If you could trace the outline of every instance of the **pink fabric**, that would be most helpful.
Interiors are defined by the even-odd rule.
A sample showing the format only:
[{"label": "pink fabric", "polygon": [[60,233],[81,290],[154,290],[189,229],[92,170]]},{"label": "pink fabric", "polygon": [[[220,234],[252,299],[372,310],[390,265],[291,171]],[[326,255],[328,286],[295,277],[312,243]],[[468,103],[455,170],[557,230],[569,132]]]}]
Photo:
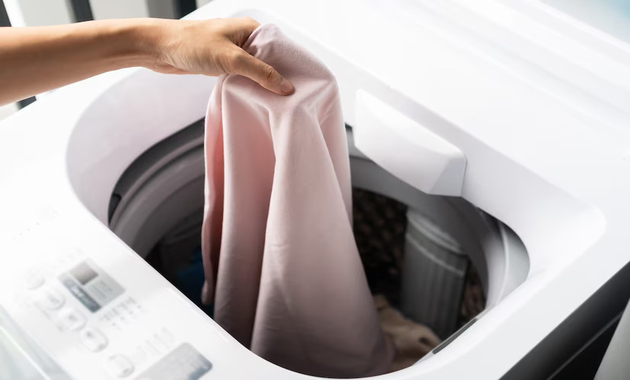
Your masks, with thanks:
[{"label": "pink fabric", "polygon": [[215,301],[215,320],[241,343],[263,358],[286,368],[303,373],[331,377],[359,377],[385,373],[391,368],[392,352],[383,335],[354,240],[351,224],[351,186],[346,136],[337,85],[334,76],[322,63],[287,38],[274,25],[263,25],[254,32],[244,46],[245,50],[273,66],[293,83],[296,89],[293,95],[286,97],[275,95],[247,78],[234,75],[220,78],[210,100],[206,122],[206,152],[207,198],[202,240],[206,278],[203,295],[204,303]]}]

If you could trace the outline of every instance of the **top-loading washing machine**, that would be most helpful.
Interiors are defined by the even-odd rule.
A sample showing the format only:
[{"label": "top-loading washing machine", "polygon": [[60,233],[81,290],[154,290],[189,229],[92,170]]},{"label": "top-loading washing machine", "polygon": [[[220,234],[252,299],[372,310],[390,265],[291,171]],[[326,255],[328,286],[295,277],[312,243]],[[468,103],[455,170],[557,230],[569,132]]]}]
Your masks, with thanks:
[{"label": "top-loading washing machine", "polygon": [[[324,61],[338,79],[349,137],[354,186],[387,195],[422,213],[419,224],[432,220],[427,229],[443,230],[461,246],[479,272],[486,297],[486,309],[412,367],[381,377],[391,379],[452,379],[547,378],[622,309],[629,295],[625,231],[630,224],[630,130],[630,45],[579,20],[559,6],[537,1],[371,1],[319,2],[215,0],[189,17],[194,18],[249,16],[279,25],[285,33]],[[198,230],[203,186],[202,118],[215,79],[197,76],[166,76],[137,68],[102,75],[65,88],[0,123],[0,358],[8,358],[4,376],[31,379],[289,379],[308,378],[266,362],[239,344],[144,260],[158,244],[185,247]]]}]

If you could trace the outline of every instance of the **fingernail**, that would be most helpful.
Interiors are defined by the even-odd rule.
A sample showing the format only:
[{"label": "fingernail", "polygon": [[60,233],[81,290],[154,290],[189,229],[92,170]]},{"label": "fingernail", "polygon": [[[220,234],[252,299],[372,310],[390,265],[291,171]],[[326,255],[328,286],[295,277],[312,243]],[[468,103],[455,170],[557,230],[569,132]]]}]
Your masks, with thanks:
[{"label": "fingernail", "polygon": [[285,94],[291,94],[294,90],[294,88],[292,84],[287,80],[283,78],[280,85],[280,90]]}]

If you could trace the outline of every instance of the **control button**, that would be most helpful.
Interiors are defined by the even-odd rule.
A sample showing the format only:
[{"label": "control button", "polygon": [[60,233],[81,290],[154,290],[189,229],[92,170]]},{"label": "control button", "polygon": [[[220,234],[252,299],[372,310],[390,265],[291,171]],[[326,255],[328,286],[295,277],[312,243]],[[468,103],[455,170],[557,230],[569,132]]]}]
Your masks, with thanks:
[{"label": "control button", "polygon": [[129,358],[123,355],[115,355],[110,357],[107,363],[109,369],[112,374],[120,378],[126,377],[132,374],[135,369],[134,365]]},{"label": "control button", "polygon": [[56,310],[62,307],[65,301],[63,295],[57,291],[51,288],[49,288],[44,290],[40,297],[37,299],[37,303],[44,308],[50,310]]},{"label": "control button", "polygon": [[108,343],[108,339],[97,328],[87,327],[80,332],[80,339],[84,347],[93,352],[97,352],[101,351],[107,347]]},{"label": "control button", "polygon": [[39,271],[33,270],[31,271],[30,271],[24,276],[22,280],[25,288],[32,290],[36,289],[40,287],[44,284],[45,280],[41,273]]},{"label": "control button", "polygon": [[86,322],[86,318],[80,312],[75,309],[71,308],[65,308],[59,312],[57,316],[57,320],[60,326],[64,330],[75,331],[80,329],[84,326]]}]

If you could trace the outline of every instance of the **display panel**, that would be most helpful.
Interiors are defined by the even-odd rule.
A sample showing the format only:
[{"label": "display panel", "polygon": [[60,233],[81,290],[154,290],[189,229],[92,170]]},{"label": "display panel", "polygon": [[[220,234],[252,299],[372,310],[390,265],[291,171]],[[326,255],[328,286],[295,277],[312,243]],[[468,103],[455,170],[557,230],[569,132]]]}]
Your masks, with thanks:
[{"label": "display panel", "polygon": [[59,276],[59,280],[70,292],[79,301],[91,312],[95,312],[116,298],[124,292],[124,288],[110,276],[106,273],[91,260],[87,259]]},{"label": "display panel", "polygon": [[211,362],[200,353],[192,346],[188,343],[184,343],[178,347],[142,374],[138,379],[147,380],[196,380],[200,379],[211,370],[212,366]]}]

